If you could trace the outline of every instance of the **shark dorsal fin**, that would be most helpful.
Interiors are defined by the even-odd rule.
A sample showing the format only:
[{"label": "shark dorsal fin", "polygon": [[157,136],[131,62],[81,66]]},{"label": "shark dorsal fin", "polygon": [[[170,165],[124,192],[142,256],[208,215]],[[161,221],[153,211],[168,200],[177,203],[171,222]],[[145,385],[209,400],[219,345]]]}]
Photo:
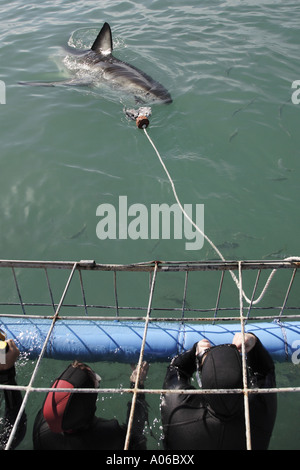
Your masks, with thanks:
[{"label": "shark dorsal fin", "polygon": [[111,53],[113,49],[113,47],[111,31],[110,27],[108,23],[104,23],[104,24],[96,39],[93,44],[91,48],[94,52],[103,53],[101,54],[107,55]]}]

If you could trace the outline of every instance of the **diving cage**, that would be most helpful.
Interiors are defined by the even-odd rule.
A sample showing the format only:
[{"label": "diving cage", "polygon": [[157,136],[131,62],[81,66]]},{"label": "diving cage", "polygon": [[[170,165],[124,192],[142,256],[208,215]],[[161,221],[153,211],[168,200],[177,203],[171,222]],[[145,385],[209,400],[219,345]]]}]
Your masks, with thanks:
[{"label": "diving cage", "polygon": [[[143,361],[167,363],[177,354],[190,348],[197,341],[206,338],[214,345],[231,342],[235,332],[254,331],[275,360],[298,363],[300,354],[300,320],[298,258],[285,260],[237,261],[153,261],[123,265],[111,264],[99,264],[92,260],[70,261],[32,261],[0,260],[0,328],[5,331],[8,338],[12,338],[22,353],[36,362],[28,384],[14,386],[0,385],[0,389],[13,388],[24,391],[23,401],[5,449],[10,448],[19,421],[31,393],[47,392],[52,389],[35,386],[36,376],[43,359],[78,359],[88,362],[109,362],[138,363],[138,372],[134,388],[116,387],[94,389],[98,393],[125,393],[133,396],[124,450],[128,449],[136,399],[140,390],[138,386],[140,368]],[[243,390],[209,390],[210,393],[244,393],[247,449],[251,449],[248,397],[253,393],[300,392],[300,387],[284,387],[272,389],[252,389],[247,383],[245,347],[243,342],[242,354],[243,364]],[[174,393],[209,393],[203,389],[177,391],[166,391],[160,388],[145,388],[142,393],[149,394]],[[74,393],[92,390],[75,389]]]}]

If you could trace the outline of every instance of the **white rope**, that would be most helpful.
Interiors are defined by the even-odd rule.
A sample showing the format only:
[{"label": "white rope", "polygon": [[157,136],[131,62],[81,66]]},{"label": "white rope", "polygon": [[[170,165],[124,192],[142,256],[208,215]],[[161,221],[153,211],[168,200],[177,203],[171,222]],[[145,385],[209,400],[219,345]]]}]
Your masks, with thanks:
[{"label": "white rope", "polygon": [[245,325],[243,313],[243,300],[242,277],[242,270],[241,261],[239,261],[239,280],[240,278],[239,287],[239,292],[240,314],[240,319],[242,338],[241,352],[242,354],[242,368],[243,384],[244,404],[244,408],[246,439],[247,450],[251,450],[251,438],[250,415],[249,404],[248,387],[247,366],[245,344]]},{"label": "white rope", "polygon": [[57,309],[52,321],[41,351],[34,369],[32,374],[25,394],[17,416],[12,429],[8,440],[6,444],[5,450],[9,450],[17,431],[18,426],[24,411],[30,393],[32,389],[32,385],[34,381],[36,376],[43,357],[53,329],[63,302],[72,279],[78,263],[75,262],[72,269]]},{"label": "white rope", "polygon": [[[182,212],[187,219],[193,226],[211,246],[218,255],[223,262],[227,261],[222,254],[216,246],[210,239],[195,223],[189,216],[184,209],[178,197],[175,187],[174,183],[155,145],[146,130],[146,128],[143,128],[144,132],[156,153],[163,168],[171,184],[174,196]],[[278,269],[274,269],[269,276],[263,289],[261,293],[257,299],[252,301],[248,298],[243,290],[242,291],[243,297],[248,304],[255,305],[261,301],[265,294],[269,286],[272,279]],[[230,274],[238,289],[240,289],[239,281],[233,272],[230,270]],[[290,257],[285,259],[285,261],[300,261],[300,257]]]},{"label": "white rope", "polygon": [[150,313],[151,313],[153,295],[157,272],[157,262],[155,265],[151,286],[148,303],[147,314],[145,319],[145,323],[143,339],[141,346],[139,360],[137,366],[138,370],[136,378],[133,392],[134,394],[132,400],[130,413],[128,421],[127,433],[125,439],[124,450],[128,450],[129,446],[135,410],[137,399],[137,394],[139,390],[138,384],[139,384],[141,368],[142,364],[146,341],[147,333],[149,322]]}]

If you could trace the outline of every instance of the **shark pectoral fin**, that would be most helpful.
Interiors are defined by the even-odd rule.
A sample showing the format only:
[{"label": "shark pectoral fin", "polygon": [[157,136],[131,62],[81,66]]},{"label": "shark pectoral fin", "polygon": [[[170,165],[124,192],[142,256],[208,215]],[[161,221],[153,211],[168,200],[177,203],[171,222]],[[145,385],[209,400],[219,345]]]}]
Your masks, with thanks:
[{"label": "shark pectoral fin", "polygon": [[72,80],[68,80],[49,82],[42,82],[44,81],[38,82],[34,82],[36,81],[30,82],[17,82],[21,85],[38,86],[48,87],[67,86],[90,86],[93,84],[92,80],[78,79],[70,79]]},{"label": "shark pectoral fin", "polygon": [[38,86],[55,87],[54,82],[27,82],[21,81],[17,83],[21,85]]},{"label": "shark pectoral fin", "polygon": [[113,47],[112,36],[110,27],[108,23],[104,23],[104,24],[96,39],[93,44],[91,48],[94,52],[97,52],[106,55],[111,54]]},{"label": "shark pectoral fin", "polygon": [[62,82],[57,82],[57,85],[68,86],[75,86],[73,87],[82,86],[92,86],[94,82],[93,81],[92,79],[86,78],[77,78],[69,80]]}]

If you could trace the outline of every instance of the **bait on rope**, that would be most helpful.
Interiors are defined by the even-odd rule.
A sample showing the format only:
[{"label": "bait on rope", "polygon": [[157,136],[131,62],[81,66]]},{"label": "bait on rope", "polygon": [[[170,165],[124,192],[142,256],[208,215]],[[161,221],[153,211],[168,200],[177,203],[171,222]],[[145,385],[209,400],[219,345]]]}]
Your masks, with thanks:
[{"label": "bait on rope", "polygon": [[148,127],[149,123],[149,119],[148,119],[151,115],[151,107],[141,107],[137,110],[133,109],[124,109],[125,114],[131,119],[136,121],[136,124],[139,129],[145,129]]}]

